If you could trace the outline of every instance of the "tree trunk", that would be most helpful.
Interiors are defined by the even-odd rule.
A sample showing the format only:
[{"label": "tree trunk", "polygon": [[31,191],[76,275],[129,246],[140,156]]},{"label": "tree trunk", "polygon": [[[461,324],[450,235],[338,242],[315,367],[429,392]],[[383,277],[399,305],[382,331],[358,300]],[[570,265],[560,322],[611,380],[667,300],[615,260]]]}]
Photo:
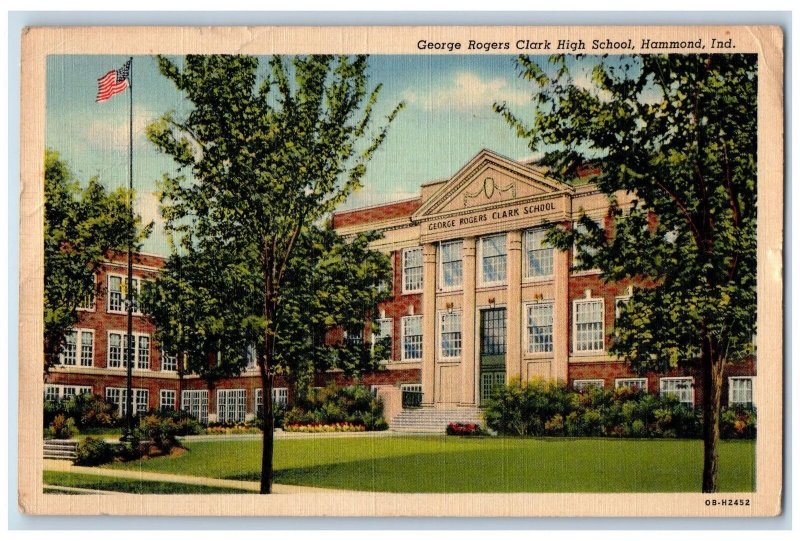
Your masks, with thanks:
[{"label": "tree trunk", "polygon": [[701,360],[703,368],[703,420],[704,458],[702,484],[702,492],[707,493],[718,492],[718,446],[720,438],[719,420],[720,415],[724,360],[718,356],[712,345],[706,339]]},{"label": "tree trunk", "polygon": [[[273,377],[269,368],[271,364],[271,352],[269,348],[265,354],[265,360],[260,364],[261,374],[263,405],[263,421],[262,429],[263,437],[260,488],[260,494],[270,494],[272,490],[273,474],[274,423],[273,405],[272,400]],[[270,341],[265,338],[265,342]]]}]

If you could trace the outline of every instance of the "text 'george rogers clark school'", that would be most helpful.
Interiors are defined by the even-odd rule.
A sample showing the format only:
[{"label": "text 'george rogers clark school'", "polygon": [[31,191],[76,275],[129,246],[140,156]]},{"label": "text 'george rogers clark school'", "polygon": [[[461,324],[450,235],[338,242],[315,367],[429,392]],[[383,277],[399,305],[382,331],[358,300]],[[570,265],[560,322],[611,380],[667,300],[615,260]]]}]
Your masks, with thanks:
[{"label": "text 'george rogers clark school'", "polygon": [[[395,429],[422,430],[442,424],[430,424],[431,414],[450,421],[479,419],[479,408],[494,386],[516,379],[561,379],[578,391],[593,387],[638,387],[652,393],[672,393],[685,403],[701,402],[700,374],[690,359],[669,373],[633,374],[625,362],[607,353],[618,307],[630,297],[634,283],[603,283],[599,272],[571,270],[574,254],[547,246],[544,232],[553,224],[570,224],[585,214],[604,226],[609,218],[609,199],[590,182],[591,171],[570,185],[554,180],[530,163],[514,161],[484,149],[449,179],[422,185],[417,198],[333,213],[332,226],[343,236],[374,229],[384,234],[373,247],[391,256],[394,272],[392,296],[379,306],[380,338],[391,337],[391,355],[378,369],[359,378],[384,400],[386,418]],[[97,277],[97,292],[80,310],[79,324],[68,336],[59,364],[45,374],[45,398],[55,399],[90,391],[124,406],[126,314],[123,299],[126,257],[122,255],[107,262]],[[133,403],[135,412],[155,408],[185,409],[203,422],[236,422],[253,418],[263,403],[258,370],[252,365],[239,376],[209,383],[195,376],[180,373],[175,357],[162,355],[153,337],[154,327],[142,314],[134,315]],[[731,403],[752,403],[755,378],[755,359],[727,367],[723,399]],[[139,253],[134,260],[134,287],[155,277],[164,259]],[[277,402],[285,404],[293,399],[287,380],[277,375],[273,395]],[[332,380],[347,383],[341,373],[317,374],[316,384],[321,386]],[[616,194],[620,207],[630,203],[631,195]],[[366,336],[365,343],[379,338]]]}]

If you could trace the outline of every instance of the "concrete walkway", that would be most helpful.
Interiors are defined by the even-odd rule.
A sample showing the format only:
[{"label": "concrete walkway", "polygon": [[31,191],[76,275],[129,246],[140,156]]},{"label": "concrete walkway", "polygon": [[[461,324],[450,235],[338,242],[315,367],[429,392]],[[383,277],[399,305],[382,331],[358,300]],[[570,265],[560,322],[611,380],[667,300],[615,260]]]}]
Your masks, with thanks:
[{"label": "concrete walkway", "polygon": [[[134,471],[95,467],[74,466],[71,461],[44,459],[44,471],[55,471],[111,477],[143,481],[169,482],[185,484],[220,487],[258,492],[260,487],[259,482],[253,481],[242,481],[205,477],[171,474],[155,472]],[[273,484],[273,494],[313,493],[345,493],[354,491],[302,486]]]}]

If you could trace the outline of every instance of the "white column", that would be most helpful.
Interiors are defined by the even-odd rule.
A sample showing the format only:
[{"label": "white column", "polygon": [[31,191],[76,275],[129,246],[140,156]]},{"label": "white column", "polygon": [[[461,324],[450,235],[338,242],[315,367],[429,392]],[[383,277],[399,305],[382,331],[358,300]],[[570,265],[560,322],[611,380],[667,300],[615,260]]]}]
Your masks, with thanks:
[{"label": "white column", "polygon": [[462,405],[477,406],[475,377],[477,370],[477,357],[475,352],[476,340],[475,330],[476,316],[475,304],[476,278],[476,239],[472,237],[463,239],[463,287],[462,322]]},{"label": "white column", "polygon": [[521,250],[521,231],[509,231],[507,237],[508,253],[507,266],[507,316],[506,375],[507,381],[522,376],[521,357],[521,271],[522,267]]},{"label": "white column", "polygon": [[436,245],[432,243],[423,244],[423,297],[422,301],[423,313],[423,344],[422,373],[423,405],[432,405],[436,401],[435,390],[436,379],[435,370],[436,334]]}]

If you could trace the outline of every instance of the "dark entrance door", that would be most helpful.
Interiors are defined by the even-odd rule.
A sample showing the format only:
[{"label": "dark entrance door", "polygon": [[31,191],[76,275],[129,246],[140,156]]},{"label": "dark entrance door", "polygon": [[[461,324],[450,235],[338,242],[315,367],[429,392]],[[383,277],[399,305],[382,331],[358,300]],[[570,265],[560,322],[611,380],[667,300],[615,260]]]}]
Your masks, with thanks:
[{"label": "dark entrance door", "polygon": [[492,308],[480,310],[480,373],[479,377],[480,393],[480,403],[483,404],[491,395],[492,391],[496,386],[505,384],[506,326],[506,308]]}]

